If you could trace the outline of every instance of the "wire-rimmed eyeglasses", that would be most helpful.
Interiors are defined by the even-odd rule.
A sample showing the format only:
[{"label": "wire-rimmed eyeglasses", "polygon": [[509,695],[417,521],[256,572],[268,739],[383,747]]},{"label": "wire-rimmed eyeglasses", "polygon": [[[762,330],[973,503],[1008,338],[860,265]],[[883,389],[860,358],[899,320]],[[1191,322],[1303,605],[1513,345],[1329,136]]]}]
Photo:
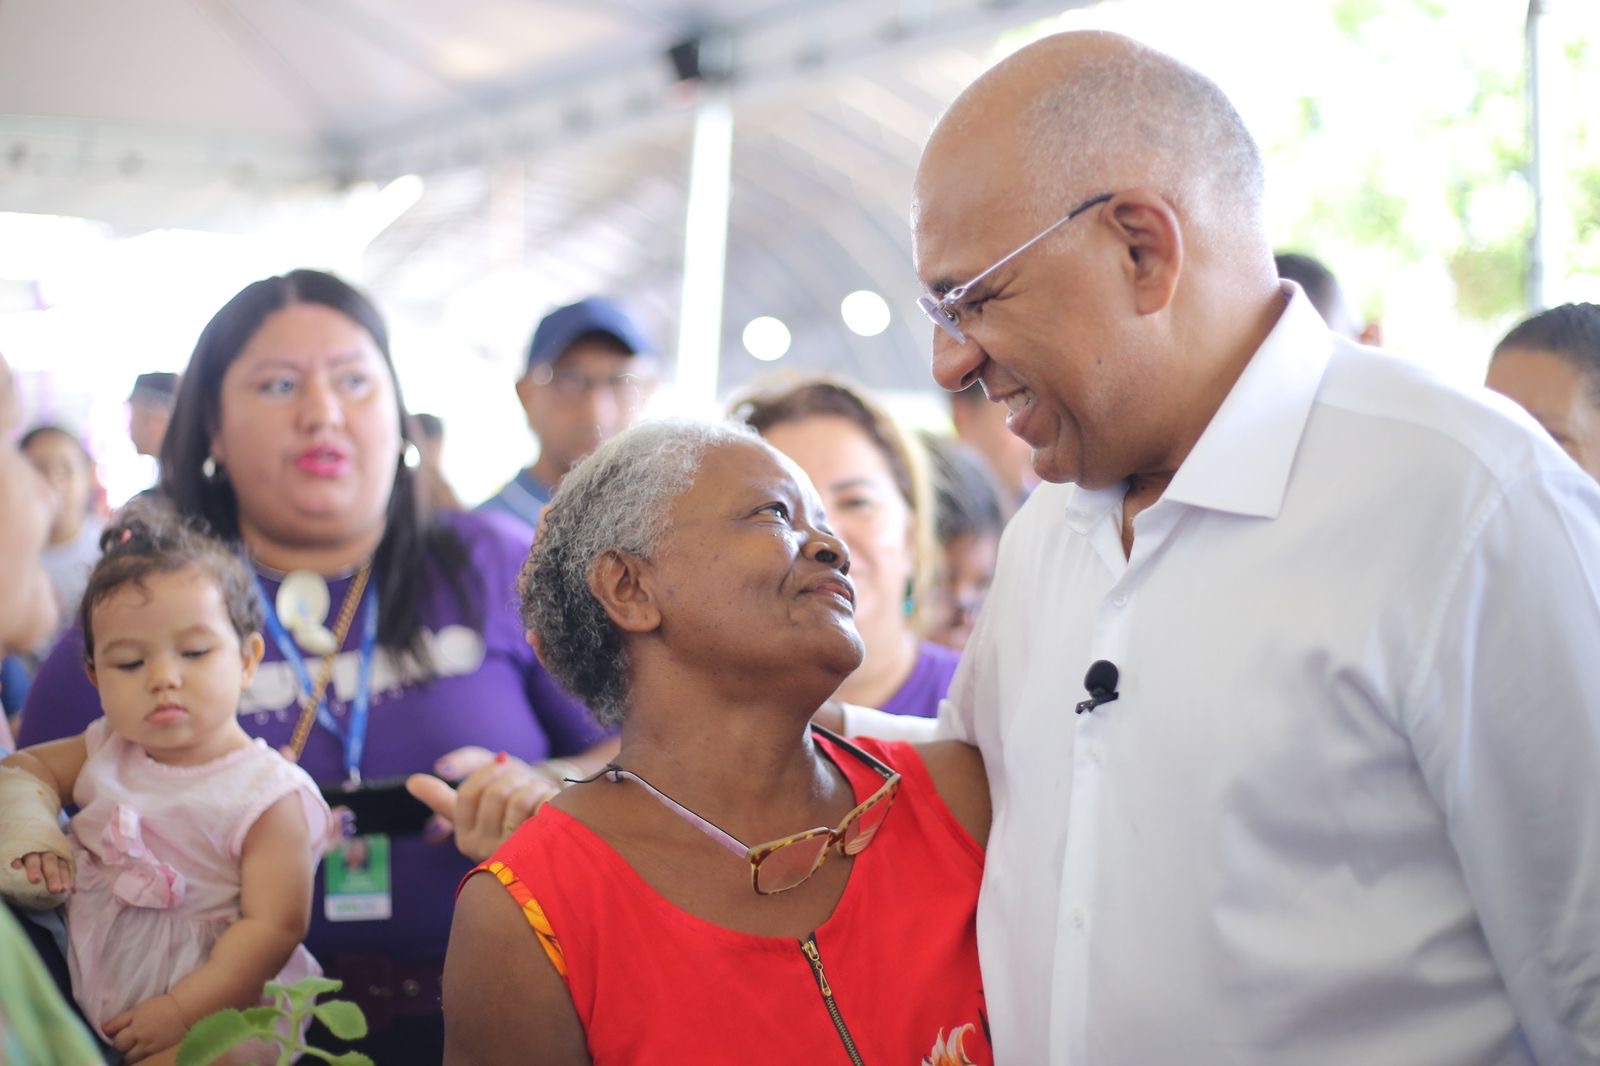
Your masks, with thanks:
[{"label": "wire-rimmed eyeglasses", "polygon": [[753,889],[759,894],[768,895],[789,891],[808,880],[834,849],[849,857],[860,853],[871,842],[890,809],[901,780],[900,773],[837,735],[813,725],[811,729],[876,771],[885,781],[872,795],[849,811],[837,827],[817,827],[757,845],[747,845],[658,789],[642,777],[611,762],[592,776],[570,783],[583,783],[603,777],[618,782],[628,778],[645,788],[655,799],[732,853],[749,862]]},{"label": "wire-rimmed eyeglasses", "polygon": [[967,339],[959,324],[960,306],[969,290],[1000,268],[1074,218],[1091,208],[1112,198],[1113,192],[1095,196],[1084,202],[1032,238],[965,283],[950,289],[938,298],[928,293],[918,298],[918,305],[931,321],[959,344],[965,344]]},{"label": "wire-rimmed eyeglasses", "polygon": [[654,389],[654,379],[634,373],[623,373],[595,376],[572,370],[557,370],[547,365],[534,368],[529,375],[534,386],[550,389],[563,398],[572,399],[585,399],[604,390],[620,408],[632,409],[642,405]]}]

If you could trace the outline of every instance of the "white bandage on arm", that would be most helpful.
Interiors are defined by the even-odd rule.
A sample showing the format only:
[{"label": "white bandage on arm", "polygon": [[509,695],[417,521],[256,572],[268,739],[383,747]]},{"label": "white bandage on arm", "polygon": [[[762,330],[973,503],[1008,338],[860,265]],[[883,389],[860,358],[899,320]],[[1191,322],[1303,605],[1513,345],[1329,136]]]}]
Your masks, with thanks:
[{"label": "white bandage on arm", "polygon": [[29,883],[25,872],[11,867],[12,861],[30,853],[50,852],[70,864],[72,859],[72,845],[59,826],[60,800],[45,783],[31,773],[18,767],[0,766],[0,895],[22,906],[34,909],[50,909],[60,904],[65,896],[48,893],[43,884]]},{"label": "white bandage on arm", "polygon": [[935,739],[938,720],[911,715],[898,715],[850,703],[840,703],[843,726],[843,735],[847,737],[865,736],[880,739],[925,743]]}]

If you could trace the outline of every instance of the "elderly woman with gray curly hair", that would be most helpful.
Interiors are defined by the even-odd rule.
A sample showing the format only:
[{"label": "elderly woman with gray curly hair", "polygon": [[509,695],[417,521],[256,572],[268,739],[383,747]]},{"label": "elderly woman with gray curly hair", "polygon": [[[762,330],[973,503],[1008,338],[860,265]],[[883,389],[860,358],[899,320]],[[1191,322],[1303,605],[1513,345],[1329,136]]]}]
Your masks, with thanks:
[{"label": "elderly woman with gray curly hair", "polygon": [[522,612],[530,640],[553,675],[603,718],[621,725],[621,749],[613,764],[560,793],[463,882],[444,975],[448,1063],[502,1063],[992,1062],[973,925],[990,809],[981,761],[965,744],[846,741],[810,723],[813,714],[861,660],[848,550],[832,531],[814,489],[796,465],[741,426],[664,421],[640,425],[606,444],[568,474],[548,509],[521,578]]}]

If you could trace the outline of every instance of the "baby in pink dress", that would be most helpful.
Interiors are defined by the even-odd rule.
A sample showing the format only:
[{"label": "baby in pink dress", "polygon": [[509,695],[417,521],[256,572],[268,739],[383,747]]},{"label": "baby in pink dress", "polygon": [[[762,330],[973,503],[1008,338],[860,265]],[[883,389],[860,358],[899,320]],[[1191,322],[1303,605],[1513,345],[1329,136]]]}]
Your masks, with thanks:
[{"label": "baby in pink dress", "polygon": [[[2,864],[48,900],[66,891],[69,963],[75,997],[91,1022],[131,1063],[176,1046],[192,1023],[217,1009],[256,1005],[266,980],[292,981],[321,970],[301,943],[309,923],[314,871],[330,829],[330,811],[307,773],[239,728],[236,706],[263,653],[259,612],[248,573],[226,548],[160,512],[143,508],[108,531],[81,610],[88,670],[99,689],[105,715],[79,736],[24,749],[0,763],[0,803],[5,803]],[[69,841],[56,830],[54,815],[67,796],[78,806]]]}]

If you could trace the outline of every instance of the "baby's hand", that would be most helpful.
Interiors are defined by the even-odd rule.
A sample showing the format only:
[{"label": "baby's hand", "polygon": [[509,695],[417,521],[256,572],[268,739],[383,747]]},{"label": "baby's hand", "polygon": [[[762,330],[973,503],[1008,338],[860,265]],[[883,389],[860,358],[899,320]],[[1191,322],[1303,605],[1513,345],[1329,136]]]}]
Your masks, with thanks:
[{"label": "baby's hand", "polygon": [[101,1029],[117,1050],[123,1053],[129,1063],[137,1062],[180,1043],[189,1028],[172,996],[164,994],[142,1002],[105,1023]]},{"label": "baby's hand", "polygon": [[32,852],[12,860],[10,867],[24,871],[29,882],[35,884],[43,883],[48,892],[55,894],[65,893],[73,887],[73,873],[70,861],[50,852]]}]

